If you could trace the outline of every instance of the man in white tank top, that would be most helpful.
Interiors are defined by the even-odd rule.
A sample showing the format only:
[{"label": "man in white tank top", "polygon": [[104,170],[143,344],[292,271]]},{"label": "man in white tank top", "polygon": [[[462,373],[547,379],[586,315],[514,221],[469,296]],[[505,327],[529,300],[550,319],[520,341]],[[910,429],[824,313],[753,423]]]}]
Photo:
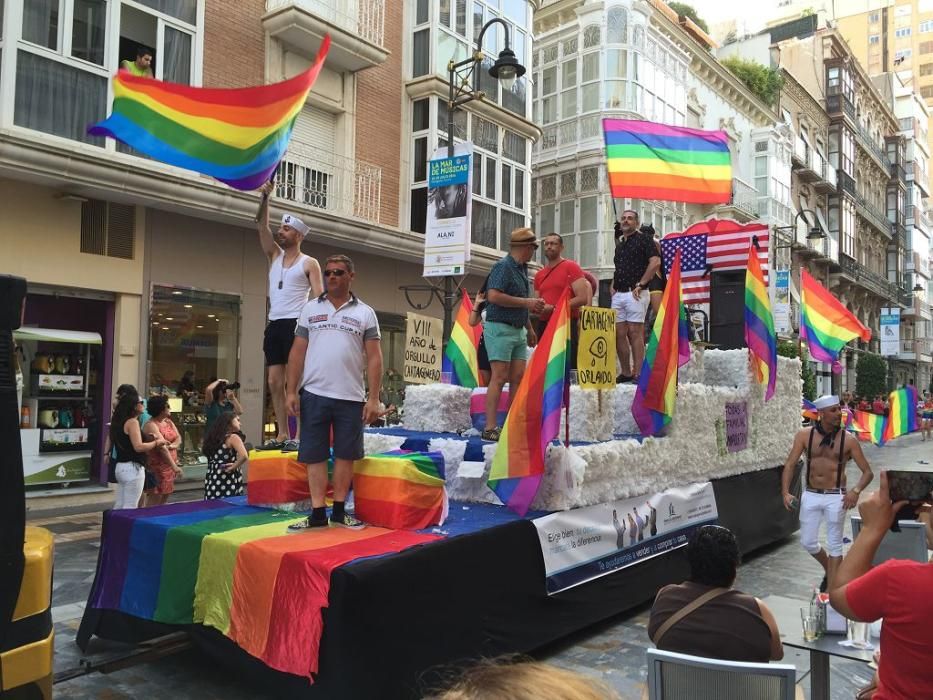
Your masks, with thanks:
[{"label": "man in white tank top", "polygon": [[[317,260],[300,252],[301,243],[309,231],[308,226],[295,215],[285,214],[277,233],[273,235],[269,222],[269,206],[266,198],[258,228],[260,243],[270,265],[268,290],[269,304],[268,323],[265,330],[263,348],[267,370],[267,379],[277,423],[277,438],[265,446],[280,447],[289,438],[288,419],[285,402],[285,370],[295,331],[297,318],[311,291],[313,299],[323,293],[322,273]],[[270,181],[259,190],[267,197],[271,194],[274,185]]]}]

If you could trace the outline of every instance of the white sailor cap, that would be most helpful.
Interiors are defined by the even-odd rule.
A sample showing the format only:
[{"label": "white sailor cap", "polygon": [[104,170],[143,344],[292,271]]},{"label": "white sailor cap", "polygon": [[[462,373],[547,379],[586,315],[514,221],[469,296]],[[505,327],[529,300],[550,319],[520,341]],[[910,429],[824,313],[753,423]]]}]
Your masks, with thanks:
[{"label": "white sailor cap", "polygon": [[814,402],[814,407],[818,410],[822,410],[838,406],[840,402],[838,396],[834,395],[823,395]]},{"label": "white sailor cap", "polygon": [[282,226],[288,226],[294,229],[304,236],[306,236],[309,232],[309,227],[298,217],[292,214],[285,213],[282,218]]}]

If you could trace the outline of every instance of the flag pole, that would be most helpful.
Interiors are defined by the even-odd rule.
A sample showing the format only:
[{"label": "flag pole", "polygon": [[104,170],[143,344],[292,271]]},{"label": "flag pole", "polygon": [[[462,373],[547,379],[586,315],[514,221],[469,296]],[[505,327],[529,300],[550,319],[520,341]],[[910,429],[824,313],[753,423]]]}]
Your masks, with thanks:
[{"label": "flag pole", "polygon": [[[265,210],[268,206],[269,194],[264,192],[262,196],[260,204],[254,219],[254,223],[259,223],[265,215]],[[272,172],[268,182],[274,183],[280,163],[278,163]]]}]

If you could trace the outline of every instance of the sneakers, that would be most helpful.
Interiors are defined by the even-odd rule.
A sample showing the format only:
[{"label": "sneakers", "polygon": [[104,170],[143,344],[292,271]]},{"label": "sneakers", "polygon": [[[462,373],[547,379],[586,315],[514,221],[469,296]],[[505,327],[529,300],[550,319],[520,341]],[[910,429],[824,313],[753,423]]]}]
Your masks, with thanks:
[{"label": "sneakers", "polygon": [[633,381],[634,377],[622,374],[619,374],[616,379],[617,384],[629,383]]},{"label": "sneakers", "polygon": [[328,520],[313,520],[309,517],[304,518],[304,519],[291,524],[287,527],[288,533],[298,533],[313,529],[320,528],[328,526]]},{"label": "sneakers", "polygon": [[353,530],[360,530],[366,527],[365,523],[364,523],[350,514],[345,512],[342,518],[338,520],[331,518],[329,521],[330,525],[336,527],[340,527]]},{"label": "sneakers", "polygon": [[282,443],[281,450],[284,452],[291,452],[299,450],[299,441],[290,439]]},{"label": "sneakers", "polygon": [[483,429],[481,436],[482,440],[498,442],[501,434],[501,429],[498,427],[491,428]]}]

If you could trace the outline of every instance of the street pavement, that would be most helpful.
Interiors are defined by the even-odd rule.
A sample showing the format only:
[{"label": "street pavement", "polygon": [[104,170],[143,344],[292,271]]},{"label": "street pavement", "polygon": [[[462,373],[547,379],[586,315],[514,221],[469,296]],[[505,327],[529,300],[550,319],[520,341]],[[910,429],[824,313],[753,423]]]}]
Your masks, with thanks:
[{"label": "street pavement", "polygon": [[[172,656],[107,674],[96,673],[61,682],[54,687],[56,698],[116,700],[134,698],[181,700],[185,698],[238,700],[274,697],[233,677],[193,648]],[[99,549],[101,512],[56,515],[53,511],[29,522],[49,529],[55,534],[55,559],[53,599],[53,619],[55,627],[56,673],[80,667],[84,657],[94,663],[130,651],[127,647],[95,638],[85,657],[73,642],[93,578]],[[651,646],[646,632],[649,604],[603,622],[535,653],[536,658],[604,680],[625,699],[640,699],[646,679],[645,649]],[[780,595],[808,601],[822,574],[819,565],[802,550],[796,536],[748,556],[739,571],[736,588],[757,596]],[[933,469],[933,443],[922,442],[919,434],[903,437],[882,448],[862,444],[875,473],[884,468],[924,471]],[[867,684],[872,670],[862,663],[833,660],[831,664],[832,700],[851,700],[857,688]],[[797,666],[798,681],[809,698],[809,655],[789,649],[783,661]],[[858,468],[850,464],[846,473],[851,485],[858,479]],[[183,495],[188,499],[201,496],[197,491]],[[850,523],[846,521],[846,536],[851,536]],[[877,488],[877,477],[868,492]]]}]

